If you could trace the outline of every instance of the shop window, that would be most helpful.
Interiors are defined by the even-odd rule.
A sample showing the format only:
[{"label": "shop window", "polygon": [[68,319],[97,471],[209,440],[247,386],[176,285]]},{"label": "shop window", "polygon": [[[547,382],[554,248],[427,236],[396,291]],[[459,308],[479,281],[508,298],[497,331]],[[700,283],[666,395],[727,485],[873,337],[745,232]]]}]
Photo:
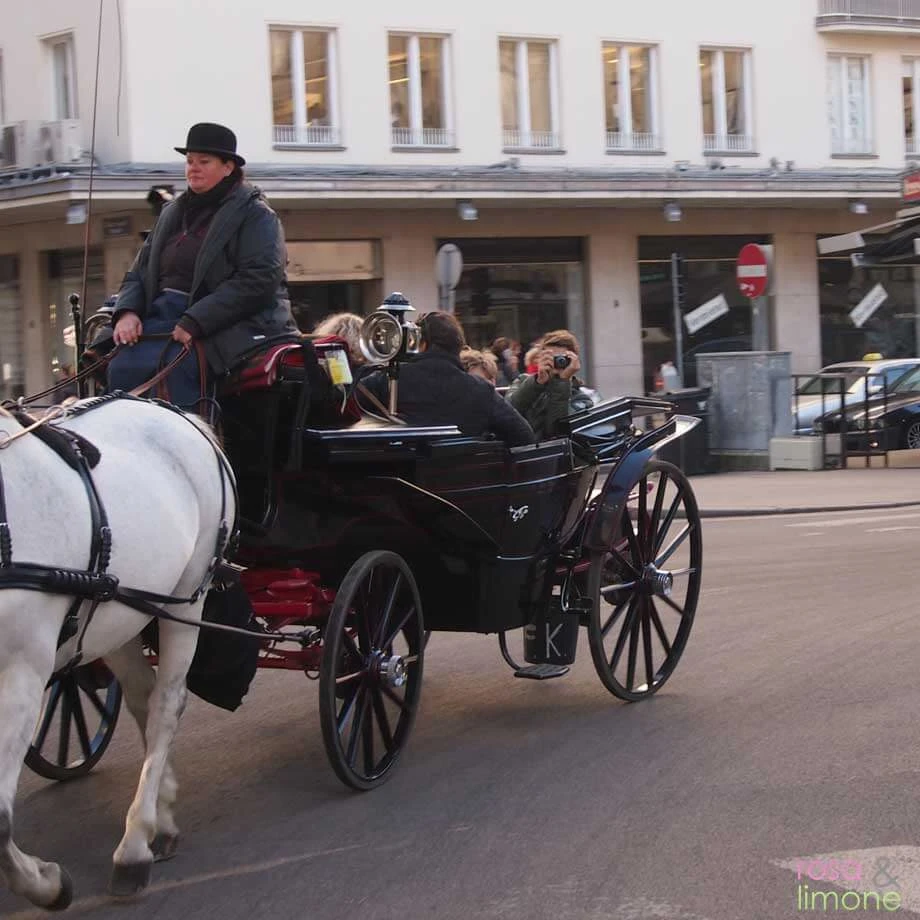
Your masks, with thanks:
[{"label": "shop window", "polygon": [[23,336],[23,326],[22,305],[19,288],[19,276],[18,259],[13,255],[0,256],[0,398],[7,399],[24,395]]}]

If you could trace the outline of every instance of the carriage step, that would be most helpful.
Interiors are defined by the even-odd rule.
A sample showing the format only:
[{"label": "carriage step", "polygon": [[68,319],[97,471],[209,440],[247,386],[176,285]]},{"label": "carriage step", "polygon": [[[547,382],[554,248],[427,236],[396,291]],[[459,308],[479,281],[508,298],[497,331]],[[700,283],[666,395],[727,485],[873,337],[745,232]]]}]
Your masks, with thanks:
[{"label": "carriage step", "polygon": [[514,673],[515,678],[523,678],[537,680],[546,680],[565,676],[571,669],[567,666],[557,665],[546,663],[539,663],[519,668]]}]

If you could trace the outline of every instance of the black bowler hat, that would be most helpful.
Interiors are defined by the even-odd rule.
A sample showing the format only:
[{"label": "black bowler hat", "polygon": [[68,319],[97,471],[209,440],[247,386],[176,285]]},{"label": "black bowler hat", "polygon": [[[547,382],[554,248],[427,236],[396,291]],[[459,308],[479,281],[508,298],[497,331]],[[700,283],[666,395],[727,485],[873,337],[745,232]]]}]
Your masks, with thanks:
[{"label": "black bowler hat", "polygon": [[189,152],[208,153],[232,160],[241,167],[245,165],[245,159],[236,153],[237,139],[233,131],[226,127],[215,123],[197,123],[189,129],[186,146],[173,148],[179,153],[184,155]]}]

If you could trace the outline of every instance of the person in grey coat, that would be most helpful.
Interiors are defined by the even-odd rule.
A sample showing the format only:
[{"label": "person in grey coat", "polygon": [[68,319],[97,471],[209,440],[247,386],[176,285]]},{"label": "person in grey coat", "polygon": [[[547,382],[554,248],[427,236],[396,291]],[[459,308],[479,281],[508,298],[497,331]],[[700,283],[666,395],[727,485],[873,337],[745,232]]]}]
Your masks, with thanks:
[{"label": "person in grey coat", "polygon": [[[236,137],[229,128],[203,122],[190,128],[186,146],[175,150],[185,155],[188,190],[166,205],[121,285],[113,314],[113,342],[133,347],[121,350],[108,365],[108,389],[130,390],[151,378],[188,343],[201,343],[208,367],[199,368],[195,349],[167,377],[169,400],[184,408],[195,408],[200,398],[202,382],[227,373],[248,352],[271,339],[300,338],[287,295],[285,271],[286,255],[282,225],[260,191],[245,181],[242,168],[246,161],[236,153]],[[141,338],[154,333],[167,337],[166,341]]]}]

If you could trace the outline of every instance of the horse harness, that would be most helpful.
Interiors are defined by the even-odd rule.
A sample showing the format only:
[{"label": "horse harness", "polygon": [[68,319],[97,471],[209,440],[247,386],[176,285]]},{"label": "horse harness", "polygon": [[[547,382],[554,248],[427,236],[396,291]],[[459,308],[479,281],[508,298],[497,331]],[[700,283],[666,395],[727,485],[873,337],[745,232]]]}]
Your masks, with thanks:
[{"label": "horse harness", "polygon": [[[111,557],[112,535],[105,509],[91,472],[100,460],[100,452],[90,441],[74,432],[50,425],[52,418],[36,419],[20,407],[7,405],[7,411],[26,429],[0,442],[0,450],[22,435],[31,434],[39,438],[79,475],[89,502],[92,532],[89,562],[85,570],[13,561],[12,537],[7,514],[2,469],[0,473],[0,589],[20,589],[74,597],[65,619],[58,640],[58,649],[79,633],[75,655],[67,668],[81,664],[85,634],[99,604],[116,600],[146,615],[193,625],[202,624],[170,614],[154,605],[194,604],[206,592],[219,568],[227,566],[225,555],[238,539],[238,518],[229,526],[226,520],[228,480],[231,485],[238,515],[238,500],[234,475],[222,451],[200,431],[213,447],[221,475],[221,518],[214,553],[205,576],[190,597],[180,598],[121,586],[117,577],[107,571]],[[84,401],[54,416],[73,418],[118,399],[146,401],[127,393],[116,392]],[[183,417],[198,430],[194,422],[172,404],[159,400],[151,400]],[[91,605],[81,623],[80,611],[86,601]]]}]

